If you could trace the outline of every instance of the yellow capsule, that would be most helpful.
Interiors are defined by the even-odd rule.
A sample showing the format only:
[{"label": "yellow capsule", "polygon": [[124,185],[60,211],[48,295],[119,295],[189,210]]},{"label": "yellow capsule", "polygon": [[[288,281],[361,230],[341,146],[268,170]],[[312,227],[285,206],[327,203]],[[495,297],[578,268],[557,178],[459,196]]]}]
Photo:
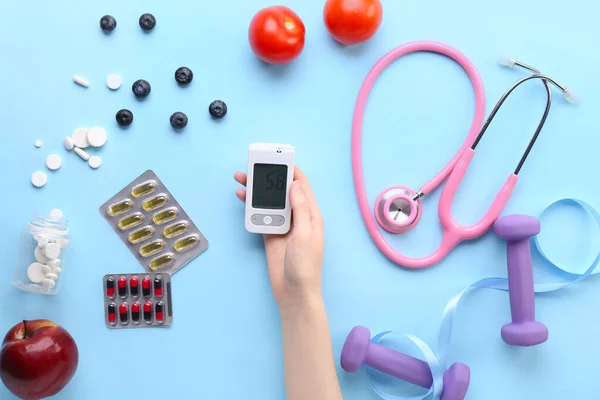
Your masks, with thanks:
[{"label": "yellow capsule", "polygon": [[133,214],[122,219],[118,222],[118,227],[122,230],[126,230],[131,228],[137,226],[142,223],[144,218],[142,214],[138,212],[138,213]]},{"label": "yellow capsule", "polygon": [[154,271],[165,267],[171,264],[174,260],[172,253],[169,253],[162,255],[152,260],[149,264],[149,268]]},{"label": "yellow capsule", "polygon": [[155,229],[151,226],[147,226],[145,227],[137,230],[131,233],[128,238],[129,242],[133,244],[139,243],[150,238],[154,233]]},{"label": "yellow capsule", "polygon": [[169,208],[154,214],[153,218],[153,222],[158,225],[161,225],[165,223],[169,222],[173,220],[177,217],[177,210],[174,208]]},{"label": "yellow capsule", "polygon": [[157,183],[154,181],[147,181],[133,188],[131,193],[133,197],[134,197],[138,198],[149,194],[155,191],[157,187]]},{"label": "yellow capsule", "polygon": [[163,234],[165,238],[173,238],[182,234],[188,230],[189,229],[189,225],[186,221],[182,221],[168,226],[164,229]]},{"label": "yellow capsule", "polygon": [[139,252],[141,256],[146,257],[153,255],[161,251],[165,247],[165,243],[161,240],[157,240],[140,247]]},{"label": "yellow capsule", "polygon": [[200,241],[198,236],[196,235],[191,235],[178,240],[174,245],[174,249],[178,252],[182,252],[192,248],[196,246]]},{"label": "yellow capsule", "polygon": [[161,207],[166,204],[168,198],[166,195],[162,194],[157,196],[156,196],[146,200],[143,202],[142,207],[145,211],[151,211]]},{"label": "yellow capsule", "polygon": [[130,199],[126,199],[119,202],[113,204],[109,206],[107,212],[109,216],[116,216],[124,213],[132,208],[134,204],[133,203]]}]

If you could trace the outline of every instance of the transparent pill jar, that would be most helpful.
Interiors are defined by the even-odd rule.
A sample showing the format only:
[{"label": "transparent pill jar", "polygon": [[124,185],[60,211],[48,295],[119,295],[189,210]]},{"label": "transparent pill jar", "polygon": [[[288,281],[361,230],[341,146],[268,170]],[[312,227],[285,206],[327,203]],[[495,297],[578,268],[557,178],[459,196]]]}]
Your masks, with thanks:
[{"label": "transparent pill jar", "polygon": [[32,293],[48,295],[53,295],[59,293],[66,252],[69,242],[69,232],[67,226],[67,221],[63,216],[61,211],[55,209],[48,215],[37,215],[27,225],[21,235],[17,253],[17,259],[12,281],[12,285],[21,290]]}]

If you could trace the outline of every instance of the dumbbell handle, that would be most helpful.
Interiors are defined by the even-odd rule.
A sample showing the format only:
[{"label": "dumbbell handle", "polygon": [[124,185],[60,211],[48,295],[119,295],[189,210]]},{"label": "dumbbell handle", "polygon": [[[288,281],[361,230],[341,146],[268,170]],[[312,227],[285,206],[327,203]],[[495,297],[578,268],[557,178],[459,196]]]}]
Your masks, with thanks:
[{"label": "dumbbell handle", "polygon": [[507,256],[508,276],[510,291],[510,301],[512,321],[517,323],[528,321],[533,321],[535,318],[533,272],[530,245],[528,238],[523,240],[507,241]]},{"label": "dumbbell handle", "polygon": [[367,366],[405,381],[428,389],[432,386],[433,380],[429,365],[424,361],[394,350],[371,342],[364,362]]}]

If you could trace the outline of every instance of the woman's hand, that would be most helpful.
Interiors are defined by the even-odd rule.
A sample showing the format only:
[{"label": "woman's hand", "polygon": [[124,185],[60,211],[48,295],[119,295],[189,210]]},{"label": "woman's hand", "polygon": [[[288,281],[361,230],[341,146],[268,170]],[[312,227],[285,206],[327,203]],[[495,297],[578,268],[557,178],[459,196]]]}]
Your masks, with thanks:
[{"label": "woman's hand", "polygon": [[[321,297],[321,282],[324,241],[323,220],[317,205],[316,200],[307,178],[298,167],[294,169],[294,178],[290,190],[290,202],[292,210],[292,221],[290,231],[285,235],[264,235],[265,250],[270,280],[274,297],[281,310],[290,307],[296,307],[298,303],[315,296]],[[245,186],[247,182],[247,174],[238,171],[234,176],[237,182]],[[237,189],[236,194],[241,201],[246,201],[246,191],[242,189]]]}]

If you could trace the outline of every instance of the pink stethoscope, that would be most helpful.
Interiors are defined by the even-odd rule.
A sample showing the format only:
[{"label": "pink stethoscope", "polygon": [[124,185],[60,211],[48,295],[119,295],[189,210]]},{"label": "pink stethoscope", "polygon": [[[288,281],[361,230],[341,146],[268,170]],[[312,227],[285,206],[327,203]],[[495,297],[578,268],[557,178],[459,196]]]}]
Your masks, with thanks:
[{"label": "pink stethoscope", "polygon": [[[548,82],[557,87],[568,102],[575,102],[575,96],[573,92],[537,70],[514,59],[502,59],[501,64],[511,67],[517,65],[534,73],[517,81],[500,99],[482,127],[485,110],[485,94],[483,84],[476,68],[466,56],[457,50],[443,43],[428,41],[417,41],[408,43],[395,48],[383,56],[369,72],[361,87],[355,107],[352,130],[352,163],[355,188],[360,210],[368,231],[378,248],[391,260],[400,265],[411,268],[422,268],[430,266],[442,260],[460,242],[476,238],[484,234],[499,216],[511,195],[518,178],[518,174],[544,125],[550,109],[552,97]],[[406,54],[420,51],[428,51],[448,56],[458,62],[468,74],[475,92],[475,114],[468,135],[458,151],[444,168],[416,192],[404,186],[393,186],[386,189],[377,197],[374,209],[375,219],[371,213],[364,182],[362,163],[361,145],[363,121],[367,100],[372,87],[380,74],[391,62]],[[510,175],[485,214],[477,223],[469,226],[462,225],[454,220],[451,209],[454,196],[462,180],[475,153],[475,149],[502,104],[515,88],[529,79],[542,79],[547,93],[547,104],[543,115],[534,135],[514,172]],[[377,222],[384,230],[393,233],[407,232],[416,225],[421,215],[421,197],[435,190],[447,178],[447,182],[442,191],[438,206],[438,212],[443,232],[443,237],[439,248],[431,255],[421,258],[412,258],[401,254],[390,246],[377,226]]]}]

